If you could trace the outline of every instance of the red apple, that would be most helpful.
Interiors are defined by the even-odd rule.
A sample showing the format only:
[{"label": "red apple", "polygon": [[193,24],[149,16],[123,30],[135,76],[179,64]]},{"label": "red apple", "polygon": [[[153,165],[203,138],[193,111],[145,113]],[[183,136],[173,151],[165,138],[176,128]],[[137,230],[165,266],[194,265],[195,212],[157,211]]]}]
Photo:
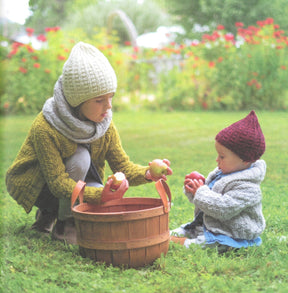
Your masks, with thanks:
[{"label": "red apple", "polygon": [[150,172],[153,177],[161,177],[163,175],[167,175],[168,171],[168,165],[165,163],[160,159],[156,159],[149,163],[150,167]]},{"label": "red apple", "polygon": [[113,179],[112,186],[111,184],[111,189],[117,190],[120,186],[122,182],[126,177],[124,173],[120,172],[116,172],[115,174],[109,176],[108,179],[108,180]]},{"label": "red apple", "polygon": [[195,171],[191,172],[192,173],[186,175],[185,178],[186,179],[190,179],[194,180],[194,179],[198,180],[202,180],[205,184],[205,177],[201,174],[196,171]]}]

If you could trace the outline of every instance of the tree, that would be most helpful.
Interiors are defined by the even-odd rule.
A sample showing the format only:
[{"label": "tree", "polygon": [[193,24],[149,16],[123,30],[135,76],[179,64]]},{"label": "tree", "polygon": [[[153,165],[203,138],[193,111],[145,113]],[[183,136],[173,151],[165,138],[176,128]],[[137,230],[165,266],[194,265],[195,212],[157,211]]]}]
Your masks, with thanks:
[{"label": "tree", "polygon": [[36,33],[43,32],[45,27],[49,27],[62,26],[65,22],[68,16],[76,11],[80,11],[87,6],[93,2],[94,4],[100,2],[97,0],[48,0],[50,1],[42,0],[29,0],[29,7],[33,13],[26,21],[25,25],[30,26],[34,28]]},{"label": "tree", "polygon": [[288,9],[288,0],[251,0],[247,1],[231,0],[166,0],[165,2],[168,12],[185,28],[188,35],[195,36],[195,32],[192,31],[195,24],[206,25],[210,26],[213,30],[218,24],[224,25],[227,30],[233,33],[236,31],[235,26],[235,22],[242,22],[246,26],[255,25],[257,21],[272,17],[275,21],[283,30],[288,29],[287,17]]},{"label": "tree", "polygon": [[[95,32],[95,27],[107,27],[107,21],[110,14],[115,10],[119,9],[125,12],[127,16],[131,19],[139,34],[156,30],[161,25],[169,25],[169,17],[155,0],[146,0],[140,5],[137,0],[111,0],[109,1],[103,0],[29,0],[29,6],[33,13],[26,22],[26,26],[30,26],[34,28],[36,33],[40,33],[44,31],[44,28],[49,27],[61,26],[61,28],[69,30],[82,28],[90,38]],[[113,27],[117,32],[122,42],[129,39],[127,31],[125,27],[118,17],[113,22]]]},{"label": "tree", "polygon": [[[81,11],[76,12],[72,14],[66,19],[65,28],[70,29],[82,28],[91,38],[95,32],[95,27],[107,27],[108,23],[107,22],[110,14],[116,10],[122,10],[131,20],[136,28],[138,34],[154,31],[161,25],[169,25],[170,23],[169,15],[166,14],[154,0],[147,0],[142,3],[144,4],[138,4],[136,0],[110,0],[109,2],[105,1],[99,1],[98,4],[92,4],[86,7]],[[119,18],[116,17],[113,23],[113,29],[117,31],[119,37],[122,42],[129,40],[127,30]]]}]

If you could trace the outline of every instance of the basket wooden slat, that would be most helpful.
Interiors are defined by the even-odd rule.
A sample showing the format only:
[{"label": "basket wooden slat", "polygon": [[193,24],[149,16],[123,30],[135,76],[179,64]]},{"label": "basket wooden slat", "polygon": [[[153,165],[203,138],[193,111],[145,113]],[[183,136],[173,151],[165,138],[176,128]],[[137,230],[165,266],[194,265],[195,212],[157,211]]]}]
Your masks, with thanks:
[{"label": "basket wooden slat", "polygon": [[[98,205],[83,203],[83,196],[85,183],[80,180],[77,184],[77,190],[73,192],[71,203],[77,231],[77,241],[79,246],[80,254],[84,257],[88,257],[96,261],[99,261],[114,265],[126,265],[130,267],[138,267],[153,263],[154,260],[167,253],[169,246],[169,214],[171,203],[171,196],[169,188],[165,181],[161,180],[156,183],[156,187],[161,199],[153,198],[123,198],[119,200],[114,200]],[[79,205],[73,206],[77,198],[76,192],[78,193],[80,201]]]}]

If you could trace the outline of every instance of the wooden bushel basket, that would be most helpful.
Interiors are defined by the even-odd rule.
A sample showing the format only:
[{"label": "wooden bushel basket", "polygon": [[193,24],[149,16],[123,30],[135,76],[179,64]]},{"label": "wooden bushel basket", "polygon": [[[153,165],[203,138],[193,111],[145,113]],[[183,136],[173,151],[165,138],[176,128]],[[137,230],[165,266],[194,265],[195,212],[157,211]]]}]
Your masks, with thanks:
[{"label": "wooden bushel basket", "polygon": [[[166,255],[169,248],[170,235],[169,234],[169,213],[171,206],[171,195],[169,187],[164,180],[158,180],[155,185],[161,198],[125,198],[109,201],[105,203],[97,205],[82,202],[86,182],[78,181],[71,198],[71,207],[76,226],[77,234],[77,242],[79,246],[80,254],[84,257],[116,266],[141,267],[152,263],[163,254]],[[74,205],[79,196],[80,205]]]}]

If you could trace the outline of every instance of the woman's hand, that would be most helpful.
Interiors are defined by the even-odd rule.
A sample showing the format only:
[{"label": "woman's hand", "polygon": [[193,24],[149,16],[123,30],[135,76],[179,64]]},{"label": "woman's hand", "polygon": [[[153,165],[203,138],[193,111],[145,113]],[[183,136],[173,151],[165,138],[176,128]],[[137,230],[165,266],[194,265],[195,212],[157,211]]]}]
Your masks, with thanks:
[{"label": "woman's hand", "polygon": [[203,180],[199,179],[201,180],[186,178],[188,179],[185,179],[184,183],[185,191],[190,193],[194,196],[199,187],[203,186],[204,184]]},{"label": "woman's hand", "polygon": [[101,199],[102,202],[106,202],[112,200],[119,199],[123,198],[124,195],[126,191],[127,191],[129,187],[129,183],[127,179],[124,179],[121,184],[117,190],[112,190],[111,186],[113,183],[113,179],[109,179],[103,189]]},{"label": "woman's hand", "polygon": [[[164,175],[158,176],[153,176],[150,171],[150,169],[148,169],[145,176],[146,179],[149,180],[155,181],[155,182],[161,179],[165,180],[166,182],[167,178],[166,175],[162,174]],[[166,159],[163,159],[163,162],[168,166],[167,170],[167,175],[172,175],[173,173],[172,169],[169,167],[170,165],[170,161]],[[150,161],[149,166],[151,163]]]}]

